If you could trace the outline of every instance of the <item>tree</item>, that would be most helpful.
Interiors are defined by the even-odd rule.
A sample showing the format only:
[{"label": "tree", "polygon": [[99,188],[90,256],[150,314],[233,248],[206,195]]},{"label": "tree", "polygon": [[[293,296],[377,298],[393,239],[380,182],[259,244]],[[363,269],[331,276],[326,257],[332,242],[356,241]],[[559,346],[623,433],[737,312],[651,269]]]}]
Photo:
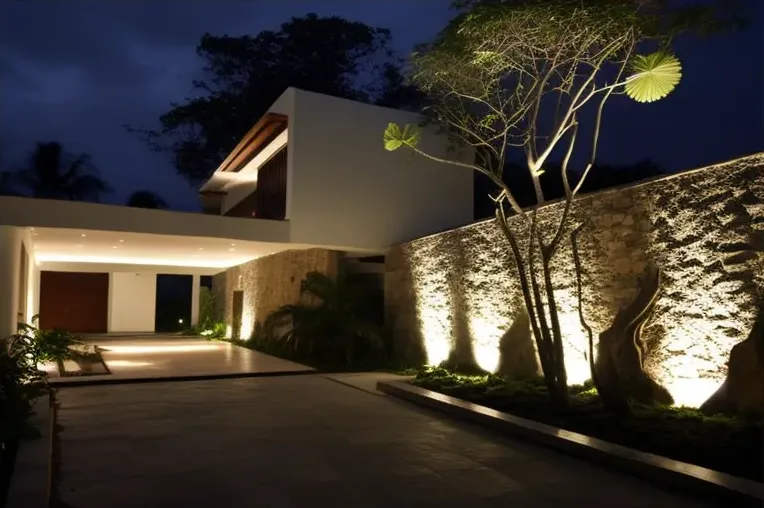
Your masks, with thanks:
[{"label": "tree", "polygon": [[[512,252],[546,384],[553,404],[567,405],[568,395],[562,334],[550,266],[570,228],[571,206],[594,165],[601,129],[603,107],[613,95],[624,93],[637,102],[650,102],[663,98],[675,88],[681,78],[681,63],[670,53],[668,35],[685,19],[686,13],[668,9],[663,3],[613,0],[495,1],[461,2],[468,9],[453,20],[433,42],[412,55],[413,80],[429,97],[425,112],[430,122],[443,127],[455,142],[476,148],[475,164],[450,161],[429,155],[420,148],[418,126],[390,124],[384,134],[385,147],[390,151],[405,147],[424,157],[475,171],[492,181],[499,192],[493,197],[496,218]],[[552,224],[541,225],[536,209],[547,201],[540,177],[551,169],[550,158],[555,151],[561,151],[561,162],[556,171],[564,193],[564,210]],[[522,208],[503,176],[510,147],[521,147],[525,158],[524,169],[532,184],[535,203],[530,209]],[[572,156],[582,132],[583,113],[592,107],[591,147],[577,183],[570,176]],[[623,411],[629,387],[621,388],[619,380],[610,380],[619,390],[600,390],[604,403]],[[636,54],[641,46],[652,42],[659,50],[646,55]],[[615,394],[615,399],[604,400],[605,392]],[[592,362],[593,380],[599,381]],[[523,224],[510,219],[515,214]],[[590,359],[594,347],[590,339]]]},{"label": "tree", "polygon": [[164,209],[168,208],[168,205],[164,199],[158,194],[154,192],[146,190],[139,190],[130,195],[126,204],[129,207],[152,209]]},{"label": "tree", "polygon": [[255,36],[216,36],[204,34],[196,51],[206,62],[206,80],[194,81],[194,88],[200,95],[175,105],[160,117],[161,128],[157,131],[127,128],[140,134],[156,150],[171,153],[177,172],[195,185],[207,178],[253,125],[289,86],[306,90],[364,102],[380,102],[384,105],[418,107],[416,89],[405,84],[390,47],[390,31],[335,17],[319,17],[312,13],[300,18],[292,18],[276,31],[266,30]]},{"label": "tree", "polygon": [[101,194],[110,191],[108,184],[98,176],[98,172],[87,154],[82,154],[75,156],[66,153],[61,145],[56,142],[39,143],[31,156],[28,167],[11,174],[12,182],[24,189],[36,198],[82,201],[91,200],[96,202]]},{"label": "tree", "polygon": [[[643,160],[631,165],[603,165],[595,163],[581,187],[579,195],[634,183],[639,181],[667,175],[663,169],[650,160]],[[535,204],[535,192],[532,181],[523,165],[508,161],[503,171],[503,180],[513,193],[521,207],[526,208]],[[474,193],[475,219],[484,219],[495,216],[495,204],[490,196],[496,185],[482,173],[475,173],[474,184]],[[546,171],[540,177],[541,188],[547,201],[564,198],[565,194],[562,182],[558,177],[560,173],[560,162],[555,162],[547,165]],[[569,181],[575,183],[579,182],[581,175],[571,169]]]}]

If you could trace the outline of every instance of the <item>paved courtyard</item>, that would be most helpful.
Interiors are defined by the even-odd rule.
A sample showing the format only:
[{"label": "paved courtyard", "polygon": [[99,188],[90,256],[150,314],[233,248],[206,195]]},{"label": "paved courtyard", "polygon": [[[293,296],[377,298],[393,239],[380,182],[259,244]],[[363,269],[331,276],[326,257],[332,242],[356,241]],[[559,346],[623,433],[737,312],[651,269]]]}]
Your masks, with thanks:
[{"label": "paved courtyard", "polygon": [[75,508],[253,507],[277,508],[339,506],[357,508],[427,507],[514,508],[555,507],[683,508],[708,506],[699,502],[670,494],[641,481],[530,444],[502,438],[480,428],[458,423],[385,396],[372,394],[317,375],[231,379],[65,388],[59,389],[61,434],[61,498]]},{"label": "paved courtyard", "polygon": [[111,374],[68,377],[51,379],[51,384],[64,383],[87,383],[96,381],[116,382],[137,379],[177,378],[190,377],[214,377],[309,371],[314,369],[305,366],[221,341],[211,341],[195,337],[154,335],[156,336],[98,337],[89,337],[86,342],[97,345],[103,350],[103,359]]}]

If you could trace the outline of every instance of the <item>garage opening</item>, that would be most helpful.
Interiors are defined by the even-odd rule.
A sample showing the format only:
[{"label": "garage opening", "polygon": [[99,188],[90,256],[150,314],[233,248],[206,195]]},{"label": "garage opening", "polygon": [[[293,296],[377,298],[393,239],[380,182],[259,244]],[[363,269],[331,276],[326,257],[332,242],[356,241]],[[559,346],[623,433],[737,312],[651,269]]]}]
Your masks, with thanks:
[{"label": "garage opening", "polygon": [[77,333],[106,333],[108,325],[109,273],[64,272],[42,271],[40,275],[40,327],[44,329],[54,329],[58,328]]}]

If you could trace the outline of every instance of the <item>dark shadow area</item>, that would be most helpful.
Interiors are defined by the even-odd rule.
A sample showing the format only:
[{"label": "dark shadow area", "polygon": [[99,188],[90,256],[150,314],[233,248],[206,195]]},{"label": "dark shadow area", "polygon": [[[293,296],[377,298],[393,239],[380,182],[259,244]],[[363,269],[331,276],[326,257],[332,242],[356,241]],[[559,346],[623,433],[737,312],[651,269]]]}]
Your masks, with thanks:
[{"label": "dark shadow area", "polygon": [[191,299],[193,276],[187,275],[158,274],[157,280],[155,327],[156,332],[179,332],[185,329],[190,325],[191,313]]}]

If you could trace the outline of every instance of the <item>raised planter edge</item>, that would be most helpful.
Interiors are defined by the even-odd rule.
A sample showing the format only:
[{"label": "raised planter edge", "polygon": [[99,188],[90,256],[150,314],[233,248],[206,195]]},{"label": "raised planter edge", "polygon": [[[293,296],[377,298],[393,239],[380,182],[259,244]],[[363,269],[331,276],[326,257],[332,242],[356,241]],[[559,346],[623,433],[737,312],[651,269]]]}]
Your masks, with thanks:
[{"label": "raised planter edge", "polygon": [[711,497],[727,506],[753,507],[760,508],[764,505],[764,484],[661,456],[640,451],[560,428],[526,419],[436,392],[418,387],[403,381],[380,381],[377,385],[378,390],[388,395],[501,431],[506,434],[527,439],[562,452],[617,469],[691,495],[707,498]]}]

